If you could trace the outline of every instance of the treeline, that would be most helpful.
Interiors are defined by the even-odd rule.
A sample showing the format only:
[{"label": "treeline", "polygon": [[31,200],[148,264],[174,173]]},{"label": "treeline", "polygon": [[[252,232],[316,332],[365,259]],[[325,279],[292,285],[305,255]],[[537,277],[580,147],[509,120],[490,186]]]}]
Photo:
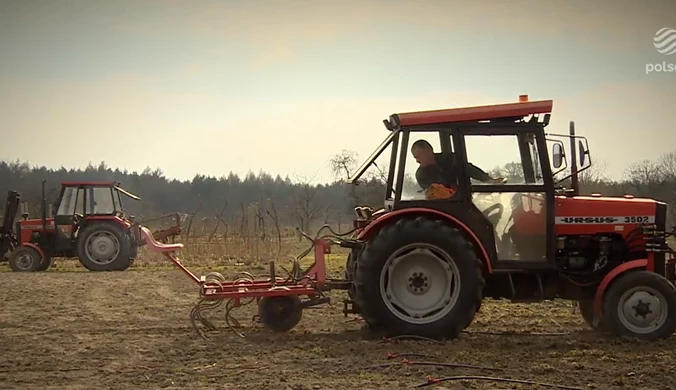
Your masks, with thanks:
[{"label": "treeline", "polygon": [[98,166],[90,165],[84,169],[51,169],[44,167],[34,167],[26,162],[13,162],[1,161],[0,166],[0,190],[4,196],[10,188],[21,193],[23,202],[28,202],[30,215],[39,216],[41,201],[41,181],[46,180],[46,196],[48,204],[55,202],[59,195],[60,183],[64,181],[117,181],[127,190],[141,197],[141,202],[123,197],[123,207],[141,220],[154,218],[159,215],[177,212],[196,215],[197,220],[216,217],[233,225],[240,223],[243,215],[251,215],[246,219],[252,219],[258,216],[274,216],[281,225],[294,225],[306,230],[315,223],[349,223],[354,214],[353,207],[356,202],[381,206],[385,185],[373,176],[353,191],[341,179],[329,184],[314,184],[306,180],[292,180],[288,177],[273,176],[265,172],[256,173],[250,172],[243,177],[233,173],[219,178],[197,175],[190,181],[183,181],[167,178],[160,169],[147,168],[141,172],[113,169],[102,162]]},{"label": "treeline", "polygon": [[[142,200],[138,202],[126,199],[125,208],[142,220],[163,214],[177,212],[196,215],[198,219],[214,217],[233,225],[244,215],[251,215],[254,219],[274,215],[278,223],[285,226],[293,225],[307,230],[320,223],[349,223],[353,217],[353,208],[356,203],[380,207],[384,196],[383,172],[369,175],[363,184],[356,187],[347,186],[341,178],[351,174],[357,161],[355,153],[344,151],[330,160],[337,179],[330,184],[314,184],[309,181],[291,179],[262,172],[255,174],[251,172],[242,177],[232,173],[219,178],[197,175],[191,181],[181,181],[167,178],[160,169],[147,168],[140,173],[111,168],[102,162],[97,166],[91,165],[84,169],[49,169],[45,167],[34,167],[26,162],[0,162],[0,189],[4,195],[11,189],[19,191],[24,201],[29,202],[31,215],[39,215],[41,180],[47,180],[47,202],[53,202],[57,199],[60,181],[118,181],[126,189],[140,196]],[[627,167],[624,178],[618,182],[606,178],[603,164],[596,164],[581,175],[580,181],[582,193],[598,192],[608,195],[623,195],[629,193],[639,197],[649,197],[667,202],[670,207],[670,222],[676,223],[676,150],[652,160],[638,161]],[[514,169],[514,163],[495,169],[493,173],[509,176]]]}]

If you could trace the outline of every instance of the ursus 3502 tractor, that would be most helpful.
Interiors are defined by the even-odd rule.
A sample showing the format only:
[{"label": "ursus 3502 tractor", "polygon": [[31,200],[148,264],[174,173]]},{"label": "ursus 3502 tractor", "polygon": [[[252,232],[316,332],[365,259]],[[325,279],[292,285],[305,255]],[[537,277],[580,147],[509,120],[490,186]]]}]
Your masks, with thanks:
[{"label": "ursus 3502 tractor", "polygon": [[[437,338],[454,338],[471,324],[485,297],[517,301],[570,300],[578,302],[583,317],[594,329],[651,340],[670,336],[676,328],[676,289],[674,285],[674,253],[666,244],[666,204],[655,200],[625,197],[579,196],[577,174],[591,165],[586,138],[576,136],[572,121],[569,135],[545,134],[553,105],[551,100],[528,102],[527,96],[521,96],[520,103],[396,114],[383,122],[390,133],[350,180],[353,185],[388,147],[390,162],[383,208],[356,207],[355,231],[342,234],[332,232],[314,237],[301,232],[313,245],[295,260],[291,271],[279,276],[272,261],[268,277],[256,279],[244,271],[231,281],[215,271],[200,277],[188,270],[174,253],[182,248],[182,244],[162,244],[154,240],[149,230],[141,225],[134,233],[147,243],[147,249],[163,254],[200,286],[200,300],[190,314],[194,327],[199,320],[208,330],[215,327],[201,315],[227,300],[225,317],[230,320],[230,309],[256,301],[261,322],[274,331],[288,331],[300,321],[303,309],[330,301],[324,292],[334,289],[346,289],[351,299],[345,302],[345,312],[360,313],[370,327],[391,335],[413,335]],[[324,259],[334,243],[350,249],[344,280],[328,279]],[[559,187],[555,176],[567,168],[563,142],[552,137],[570,138],[572,190]],[[492,178],[474,164],[505,164],[504,178]],[[304,270],[298,260],[314,251],[314,263]],[[552,156],[548,155],[548,142],[552,145]]]},{"label": "ursus 3502 tractor", "polygon": [[[569,135],[545,134],[553,105],[551,100],[529,102],[527,96],[520,96],[520,103],[397,114],[384,121],[390,134],[350,180],[353,185],[388,147],[391,154],[384,209],[357,208],[357,240],[364,244],[351,250],[346,267],[346,276],[350,283],[351,311],[360,313],[369,325],[392,333],[453,338],[472,323],[484,297],[505,298],[521,302],[560,299],[577,301],[583,318],[595,329],[646,339],[669,337],[676,328],[676,289],[674,285],[674,252],[666,244],[667,205],[661,201],[626,197],[579,196],[577,173],[591,166],[586,138],[576,136],[572,121]],[[414,183],[426,180],[415,160],[431,146],[436,146],[436,162],[421,170],[437,172],[439,180],[430,185]],[[559,188],[555,176],[567,168],[563,142],[550,137],[570,137],[571,171],[571,189]],[[506,180],[492,179],[475,168],[480,161],[507,165]]]},{"label": "ursus 3502 tractor", "polygon": [[137,201],[141,199],[123,189],[115,182],[62,182],[59,200],[54,206],[54,215],[48,219],[45,195],[45,182],[42,182],[42,214],[40,219],[25,219],[17,222],[19,245],[9,254],[9,264],[12,270],[25,272],[46,271],[50,266],[53,257],[77,257],[84,267],[92,271],[119,271],[127,269],[132,263],[137,254],[138,244],[135,236],[130,229],[133,223],[133,217],[128,218],[122,208],[122,194]]}]

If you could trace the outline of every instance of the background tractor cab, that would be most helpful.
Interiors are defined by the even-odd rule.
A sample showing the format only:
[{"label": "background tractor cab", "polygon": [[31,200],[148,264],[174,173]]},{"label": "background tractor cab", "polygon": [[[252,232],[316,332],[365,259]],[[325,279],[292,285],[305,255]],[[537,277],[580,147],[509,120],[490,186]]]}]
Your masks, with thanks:
[{"label": "background tractor cab", "polygon": [[78,257],[83,266],[90,270],[100,271],[123,270],[130,266],[137,253],[137,241],[131,229],[133,217],[126,217],[122,204],[122,195],[140,201],[139,197],[121,188],[117,182],[63,182],[58,200],[53,206],[53,215],[48,219],[45,195],[45,182],[43,182],[42,219],[26,219],[19,222],[19,239],[21,245],[10,254],[10,266],[15,271],[43,271],[49,268],[52,257]]}]

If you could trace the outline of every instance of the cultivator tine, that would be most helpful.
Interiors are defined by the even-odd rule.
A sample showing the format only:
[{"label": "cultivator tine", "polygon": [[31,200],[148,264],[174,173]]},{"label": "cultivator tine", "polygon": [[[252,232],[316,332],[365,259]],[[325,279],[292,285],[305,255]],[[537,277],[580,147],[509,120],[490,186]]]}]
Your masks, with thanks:
[{"label": "cultivator tine", "polygon": [[206,333],[197,324],[198,320],[207,331],[215,331],[217,328],[213,325],[214,324],[202,315],[205,310],[213,310],[222,304],[222,301],[212,301],[201,299],[194,307],[191,311],[190,317],[192,326],[195,330],[202,338],[207,339],[209,338]]},{"label": "cultivator tine", "polygon": [[[203,315],[207,311],[212,311],[220,306],[224,301],[220,299],[207,299],[202,288],[199,293],[201,298],[191,311],[190,316],[192,327],[202,338],[208,339],[206,332],[217,330],[216,326]],[[244,338],[245,335],[235,329],[243,327],[238,320],[232,316],[233,309],[244,306],[252,302],[256,299],[253,297],[236,304],[235,299],[228,299],[225,306],[225,321],[229,329],[233,331],[238,336]],[[217,288],[222,288],[226,281],[225,277],[221,274],[217,272],[211,272],[204,277],[204,283],[213,285]],[[232,286],[249,286],[253,284],[254,276],[247,272],[239,272],[232,282]],[[198,325],[198,320],[204,329],[203,331]]]}]

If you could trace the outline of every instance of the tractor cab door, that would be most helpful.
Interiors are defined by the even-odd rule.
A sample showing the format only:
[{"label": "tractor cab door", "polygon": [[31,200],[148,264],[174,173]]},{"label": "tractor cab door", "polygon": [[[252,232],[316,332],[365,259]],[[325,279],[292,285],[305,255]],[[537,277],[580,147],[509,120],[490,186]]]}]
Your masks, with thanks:
[{"label": "tractor cab door", "polygon": [[60,199],[54,218],[56,232],[55,251],[65,251],[71,249],[73,240],[76,233],[79,222],[85,215],[84,202],[85,192],[83,188],[75,187],[63,187]]},{"label": "tractor cab door", "polygon": [[495,125],[483,126],[479,124],[474,127],[461,128],[456,139],[465,161],[481,168],[493,178],[505,178],[504,182],[484,181],[474,177],[465,169],[465,182],[470,190],[471,204],[482,213],[492,229],[497,255],[493,265],[493,269],[545,269],[553,266],[554,240],[553,242],[554,195],[551,171],[542,127],[525,125],[499,127]]},{"label": "tractor cab door", "polygon": [[[401,144],[397,146],[397,161],[389,167],[397,173],[392,186],[394,190],[393,201],[393,210],[404,209],[435,210],[465,225],[471,230],[490,252],[494,244],[493,228],[479,210],[472,206],[469,200],[467,188],[463,180],[463,171],[460,167],[462,159],[458,151],[452,128],[444,127],[431,130],[425,129],[404,128],[401,132]],[[428,157],[413,154],[413,148],[419,145],[430,146],[434,153],[434,163],[429,165]],[[396,175],[390,174],[391,178]]]},{"label": "tractor cab door", "polygon": [[116,193],[112,187],[104,186],[93,186],[86,188],[86,196],[87,196],[85,204],[87,215],[104,216],[115,215],[117,211],[117,202],[115,200]]}]

